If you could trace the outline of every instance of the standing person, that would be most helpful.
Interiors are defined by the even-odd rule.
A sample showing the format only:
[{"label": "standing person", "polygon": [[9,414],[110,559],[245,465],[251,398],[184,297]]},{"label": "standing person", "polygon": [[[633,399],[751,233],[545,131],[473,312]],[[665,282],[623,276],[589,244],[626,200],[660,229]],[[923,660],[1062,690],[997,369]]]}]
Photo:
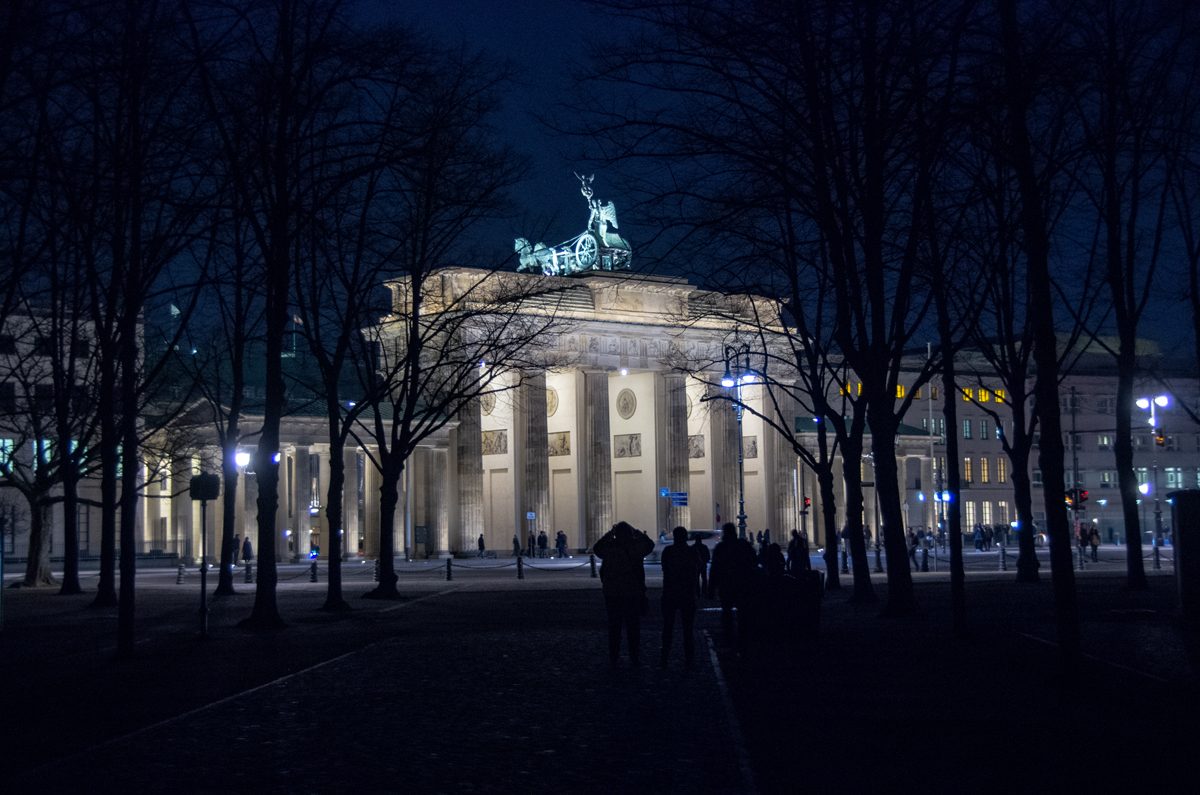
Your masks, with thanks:
[{"label": "standing person", "polygon": [[1098,551],[1101,541],[1099,531],[1094,525],[1090,530],[1088,538],[1091,549],[1091,557],[1093,562],[1098,562]]},{"label": "standing person", "polygon": [[234,566],[238,563],[241,549],[240,535],[236,533],[232,540],[232,548],[231,561]]},{"label": "standing person", "polygon": [[704,594],[708,592],[708,565],[711,558],[711,553],[707,546],[699,536],[695,541],[692,548],[698,559],[698,572],[700,580],[700,593]]},{"label": "standing person", "polygon": [[721,618],[723,630],[728,639],[735,640],[734,634],[733,613],[735,606],[739,612],[736,640],[740,649],[744,650],[748,626],[744,612],[745,600],[756,565],[755,552],[750,542],[737,536],[737,527],[732,523],[725,523],[722,527],[722,539],[713,551],[709,582],[709,597],[715,593],[720,598],[722,613]]},{"label": "standing person", "polygon": [[667,667],[672,641],[676,611],[680,614],[686,665],[690,667],[694,661],[694,620],[696,605],[698,579],[701,562],[695,551],[687,545],[688,530],[680,525],[673,530],[673,544],[664,548],[661,554],[662,582],[662,614],[663,618],[661,664],[663,668]]},{"label": "standing person", "polygon": [[515,532],[512,541],[512,546],[513,550],[512,557],[520,557],[522,553],[522,549],[520,540],[518,535]]},{"label": "standing person", "polygon": [[626,630],[629,656],[634,666],[640,663],[640,618],[643,613],[646,597],[645,576],[643,558],[654,550],[654,542],[644,533],[621,520],[594,544],[593,551],[602,561],[600,575],[608,620],[608,633],[610,662],[615,667],[618,661],[622,628]]},{"label": "standing person", "polygon": [[908,555],[910,562],[910,571],[914,572],[918,570],[916,555],[918,543],[916,535],[913,530],[909,529],[907,533],[908,549]]},{"label": "standing person", "polygon": [[567,535],[561,530],[556,533],[556,548],[559,559],[565,559],[567,556]]},{"label": "standing person", "polygon": [[242,546],[242,558],[244,562],[249,563],[253,558],[253,551],[251,541],[248,534],[243,541]]},{"label": "standing person", "polygon": [[478,557],[483,558],[485,555],[486,548],[484,535],[480,533],[477,540],[478,553]]},{"label": "standing person", "polygon": [[529,532],[527,544],[527,557],[533,558],[535,555],[536,541],[536,537],[532,529]]},{"label": "standing person", "polygon": [[540,558],[544,558],[548,557],[548,537],[545,531],[543,530],[539,532],[537,539],[538,557]]}]

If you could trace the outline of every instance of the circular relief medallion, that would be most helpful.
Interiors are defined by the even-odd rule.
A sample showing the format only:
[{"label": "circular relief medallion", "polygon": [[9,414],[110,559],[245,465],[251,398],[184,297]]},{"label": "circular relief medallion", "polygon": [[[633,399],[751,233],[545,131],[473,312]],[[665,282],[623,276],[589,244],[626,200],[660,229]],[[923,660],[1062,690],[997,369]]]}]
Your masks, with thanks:
[{"label": "circular relief medallion", "polygon": [[490,415],[494,409],[496,401],[496,395],[491,393],[480,395],[480,401],[481,411],[483,415]]},{"label": "circular relief medallion", "polygon": [[546,395],[547,417],[551,417],[555,415],[559,405],[559,397],[557,391],[553,388],[547,388]]},{"label": "circular relief medallion", "polygon": [[623,419],[629,420],[636,411],[637,405],[637,401],[633,392],[629,389],[623,389],[618,394],[616,400],[617,413]]}]

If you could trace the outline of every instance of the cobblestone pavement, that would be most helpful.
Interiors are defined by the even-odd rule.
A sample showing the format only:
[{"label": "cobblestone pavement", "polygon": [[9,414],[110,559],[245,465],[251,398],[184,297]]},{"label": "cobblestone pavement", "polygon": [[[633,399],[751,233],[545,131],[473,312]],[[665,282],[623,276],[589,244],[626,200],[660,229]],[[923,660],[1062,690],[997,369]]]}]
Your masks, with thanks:
[{"label": "cobblestone pavement", "polygon": [[[942,576],[918,575],[919,614],[908,619],[879,619],[879,605],[854,605],[845,591],[826,595],[820,637],[795,656],[738,655],[722,641],[711,605],[698,622],[715,651],[684,672],[677,647],[672,669],[608,667],[598,582],[583,569],[532,570],[519,582],[512,571],[456,570],[454,581],[414,569],[401,577],[405,601],[384,603],[357,598],[371,585],[367,576],[347,576],[348,615],[321,612],[325,585],[297,576],[281,584],[278,597],[288,628],[276,633],[249,633],[234,626],[251,608],[250,586],[238,583],[240,595],[212,601],[209,640],[196,638],[197,582],[177,586],[167,574],[139,576],[137,656],[132,661],[113,660],[115,611],[89,608],[90,597],[9,590],[0,640],[0,701],[4,708],[0,789],[198,791],[340,791],[363,785],[414,792],[794,792],[800,790],[1046,791],[1087,786],[1103,791],[1149,780],[1161,791],[1192,791],[1196,776],[1178,777],[1195,754],[1200,640],[1175,620],[1172,579],[1155,575],[1150,592],[1125,592],[1118,577],[1092,573],[1078,579],[1085,656],[1082,669],[1064,685],[1055,676],[1056,646],[1049,578],[1037,586],[1016,586],[1007,574],[968,579],[969,640],[951,640],[948,585]],[[643,659],[655,660],[659,623],[653,590],[651,613],[643,630]]]}]

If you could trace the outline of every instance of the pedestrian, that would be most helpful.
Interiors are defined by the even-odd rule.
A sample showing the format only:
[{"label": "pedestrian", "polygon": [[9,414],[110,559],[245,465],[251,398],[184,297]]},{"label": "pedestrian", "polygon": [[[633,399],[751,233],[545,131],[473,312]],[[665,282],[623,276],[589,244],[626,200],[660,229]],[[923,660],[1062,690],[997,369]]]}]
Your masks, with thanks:
[{"label": "pedestrian", "polygon": [[[717,595],[721,603],[721,620],[726,639],[737,642],[739,650],[745,651],[748,627],[742,611],[756,566],[755,553],[750,542],[737,536],[737,528],[731,523],[725,523],[722,527],[722,539],[713,551],[711,568],[709,576],[709,596]],[[739,609],[736,638],[734,634],[733,611],[735,607]]]},{"label": "pedestrian", "polygon": [[976,524],[973,529],[973,539],[976,551],[979,552],[983,551],[983,537],[981,525]]},{"label": "pedestrian", "polygon": [[567,558],[567,535],[561,530],[556,533],[556,548],[559,559]]},{"label": "pedestrian", "polygon": [[708,565],[711,558],[711,554],[709,548],[700,537],[697,537],[692,547],[693,551],[696,555],[699,562],[698,567],[698,573],[700,580],[700,593],[705,595],[708,591]]},{"label": "pedestrian", "polygon": [[536,545],[536,537],[532,529],[529,532],[527,544],[527,557],[534,558]]},{"label": "pedestrian", "polygon": [[916,535],[912,529],[909,529],[907,533],[908,551],[908,555],[910,562],[910,570],[914,572],[918,570],[918,566],[916,556],[918,544]]},{"label": "pedestrian", "polygon": [[545,531],[543,530],[539,532],[537,540],[538,556],[540,558],[544,558],[548,557],[548,537]]},{"label": "pedestrian", "polygon": [[477,540],[478,554],[478,558],[484,558],[486,549],[484,534],[480,533]]},{"label": "pedestrian", "polygon": [[661,554],[662,584],[662,597],[661,602],[663,621],[661,657],[661,667],[667,667],[672,640],[676,613],[680,615],[686,666],[690,667],[694,661],[694,628],[700,560],[694,550],[687,545],[688,531],[681,526],[674,529],[673,538],[674,543],[664,548]]},{"label": "pedestrian", "polygon": [[626,632],[629,658],[634,665],[640,664],[640,621],[646,606],[646,591],[643,558],[654,550],[654,542],[644,533],[621,520],[594,544],[593,551],[602,561],[600,574],[607,615],[610,663],[615,667],[619,657],[622,628]]},{"label": "pedestrian", "polygon": [[240,534],[235,534],[232,540],[231,548],[231,562],[234,566],[238,563],[241,547]]},{"label": "pedestrian", "polygon": [[242,560],[247,563],[251,562],[253,558],[253,549],[249,535],[247,535],[243,541],[242,546]]},{"label": "pedestrian", "polygon": [[1098,562],[1098,551],[1101,541],[1099,531],[1094,525],[1090,530],[1088,538],[1091,549],[1091,557],[1093,562]]},{"label": "pedestrian", "polygon": [[991,551],[993,536],[993,532],[990,525],[985,525],[983,529],[983,535],[984,551]]},{"label": "pedestrian", "polygon": [[512,557],[521,557],[522,549],[519,537],[515,532],[512,541],[512,546],[513,550]]}]

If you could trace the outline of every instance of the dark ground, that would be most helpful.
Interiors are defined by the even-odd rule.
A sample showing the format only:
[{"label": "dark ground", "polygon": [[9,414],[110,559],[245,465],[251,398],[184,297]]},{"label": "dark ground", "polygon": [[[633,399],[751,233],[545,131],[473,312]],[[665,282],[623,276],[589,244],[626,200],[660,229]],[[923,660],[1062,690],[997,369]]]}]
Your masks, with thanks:
[{"label": "dark ground", "polygon": [[1053,676],[1057,657],[1049,583],[1018,587],[1008,577],[974,576],[967,583],[972,639],[951,641],[948,582],[940,575],[918,575],[919,615],[906,619],[880,619],[877,606],[857,607],[835,592],[824,600],[821,637],[797,656],[741,659],[723,642],[715,611],[701,614],[701,655],[695,670],[683,670],[678,642],[669,672],[656,668],[659,620],[655,596],[643,635],[643,667],[608,669],[599,585],[582,571],[530,571],[526,580],[458,569],[453,583],[434,576],[401,579],[407,600],[386,604],[357,598],[370,584],[351,577],[346,587],[353,614],[321,613],[325,585],[288,580],[278,590],[287,630],[259,635],[233,626],[250,611],[251,587],[238,583],[242,595],[212,602],[211,638],[196,638],[196,580],[179,587],[167,576],[141,578],[137,659],[115,661],[115,611],[88,608],[91,597],[7,590],[0,636],[1,790],[339,791],[361,786],[405,792],[788,792],[815,790],[1049,791],[1062,789],[1196,791],[1200,738],[1197,706],[1200,636],[1175,622],[1173,580],[1152,576],[1150,592],[1125,593],[1118,577],[1084,573],[1078,587],[1084,622],[1085,662],[1064,688]]}]

